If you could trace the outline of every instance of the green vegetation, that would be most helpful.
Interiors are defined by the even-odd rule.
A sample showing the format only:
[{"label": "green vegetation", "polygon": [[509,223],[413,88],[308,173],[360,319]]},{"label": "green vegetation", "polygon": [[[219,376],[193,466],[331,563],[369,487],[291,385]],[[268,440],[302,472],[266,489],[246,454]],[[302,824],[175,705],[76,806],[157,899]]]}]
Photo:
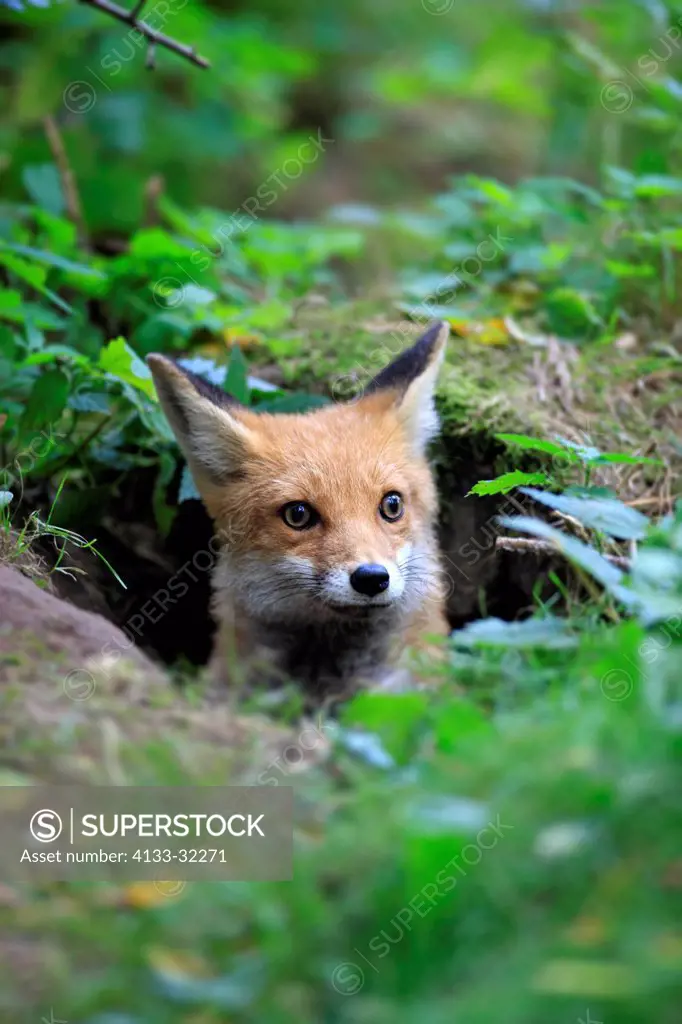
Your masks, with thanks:
[{"label": "green vegetation", "polygon": [[445,663],[419,665],[430,686],[403,694],[365,693],[315,723],[325,741],[313,756],[295,688],[218,700],[200,673],[180,660],[168,682],[110,674],[85,700],[69,701],[63,678],[69,654],[24,685],[22,656],[0,656],[0,785],[49,781],[146,785],[278,784],[296,789],[295,878],[289,883],[134,884],[0,886],[0,1012],[13,1020],[60,1019],[79,1024],[384,1024],[464,1022],[674,1024],[682,996],[682,778],[680,653],[682,649],[682,359],[680,352],[682,8],[671,2],[494,2],[301,3],[147,5],[149,22],[210,60],[206,71],[159,47],[151,73],[140,34],[85,4],[0,2],[2,54],[0,160],[0,564],[18,566],[44,587],[68,574],[76,587],[94,586],[111,617],[122,622],[150,564],[173,565],[174,544],[196,491],[156,400],[144,355],[164,351],[258,410],[297,411],[350,397],[433,317],[448,319],[453,332],[439,394],[444,436],[435,449],[445,517],[461,501],[477,524],[456,545],[491,536],[536,579],[531,601],[519,601],[509,622],[490,615],[490,583],[483,579],[472,619],[453,634]]}]

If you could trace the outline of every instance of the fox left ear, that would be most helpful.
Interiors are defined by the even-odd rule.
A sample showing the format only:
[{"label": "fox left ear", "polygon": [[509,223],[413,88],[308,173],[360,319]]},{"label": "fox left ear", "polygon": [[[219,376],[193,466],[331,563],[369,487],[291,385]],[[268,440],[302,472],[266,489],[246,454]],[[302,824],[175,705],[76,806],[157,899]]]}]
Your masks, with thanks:
[{"label": "fox left ear", "polygon": [[239,417],[239,405],[220,389],[159,354],[151,353],[146,359],[152,373],[160,404],[191,469],[193,477],[202,496],[205,488],[226,483],[236,474],[254,446],[252,433]]},{"label": "fox left ear", "polygon": [[394,401],[398,416],[413,439],[418,450],[423,451],[427,444],[438,431],[439,423],[434,401],[435,384],[443,360],[450,328],[446,322],[436,321],[431,325],[412,347],[403,352],[388,366],[375,377],[365,390],[365,396],[384,391],[396,393]]}]

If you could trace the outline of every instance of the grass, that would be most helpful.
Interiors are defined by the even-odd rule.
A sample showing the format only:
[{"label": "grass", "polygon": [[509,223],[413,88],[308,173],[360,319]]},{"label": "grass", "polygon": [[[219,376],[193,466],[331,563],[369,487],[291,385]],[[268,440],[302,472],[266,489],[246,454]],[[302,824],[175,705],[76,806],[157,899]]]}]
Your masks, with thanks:
[{"label": "grass", "polygon": [[[296,790],[295,875],[288,883],[189,883],[179,892],[146,884],[58,884],[0,890],[1,1006],[8,1019],[38,1019],[53,1007],[55,1018],[92,1024],[146,1024],[242,1022],[401,1024],[506,1021],[521,1024],[584,1020],[674,1024],[682,994],[682,910],[679,614],[648,628],[631,618],[607,626],[588,606],[558,638],[550,618],[544,640],[471,643],[466,632],[457,634],[441,687],[402,695],[362,694],[344,708],[338,721],[320,723],[330,743],[305,772],[288,770],[282,759],[282,743],[297,744],[297,729],[286,731],[248,705],[218,706],[202,691],[173,696],[161,686],[149,691],[140,680],[98,688],[90,701],[68,708],[63,692],[39,685],[31,700],[3,691],[4,784],[42,778],[121,784],[218,784],[256,781],[264,773]],[[659,534],[644,546],[668,558],[667,593],[680,593],[679,538],[673,528],[666,545]],[[28,989],[18,964],[32,977]]]}]

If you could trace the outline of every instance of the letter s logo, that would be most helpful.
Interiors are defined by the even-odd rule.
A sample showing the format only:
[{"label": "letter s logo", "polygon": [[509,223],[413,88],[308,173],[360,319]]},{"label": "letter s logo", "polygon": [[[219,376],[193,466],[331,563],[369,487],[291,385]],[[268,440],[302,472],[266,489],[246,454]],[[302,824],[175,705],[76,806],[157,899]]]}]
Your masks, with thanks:
[{"label": "letter s logo", "polygon": [[48,809],[44,809],[37,812],[32,816],[29,827],[32,835],[38,842],[51,842],[57,839],[61,833],[63,825],[60,816],[54,811]]}]

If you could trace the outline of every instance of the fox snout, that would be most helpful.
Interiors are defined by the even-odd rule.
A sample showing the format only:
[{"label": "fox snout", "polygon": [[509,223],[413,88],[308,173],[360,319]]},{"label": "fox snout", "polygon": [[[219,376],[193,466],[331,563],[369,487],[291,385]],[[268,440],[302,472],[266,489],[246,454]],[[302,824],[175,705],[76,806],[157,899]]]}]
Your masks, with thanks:
[{"label": "fox snout", "polygon": [[379,561],[357,561],[340,565],[319,574],[319,600],[334,611],[363,608],[368,610],[396,606],[406,597],[405,577],[398,554],[396,560],[386,559]]},{"label": "fox snout", "polygon": [[356,592],[371,598],[385,591],[390,586],[390,574],[384,566],[374,563],[361,564],[350,576],[349,581],[351,586]]}]

